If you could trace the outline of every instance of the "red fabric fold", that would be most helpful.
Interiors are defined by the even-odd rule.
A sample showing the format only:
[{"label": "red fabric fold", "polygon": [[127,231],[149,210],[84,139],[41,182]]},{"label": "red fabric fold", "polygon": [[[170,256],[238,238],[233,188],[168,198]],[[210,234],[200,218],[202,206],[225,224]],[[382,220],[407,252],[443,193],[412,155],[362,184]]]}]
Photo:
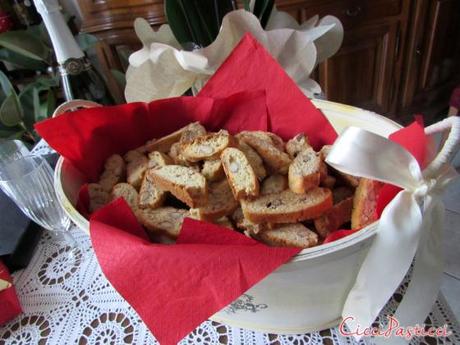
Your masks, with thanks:
[{"label": "red fabric fold", "polygon": [[104,274],[114,287],[133,307],[161,344],[175,344],[205,320],[237,298],[248,289],[300,251],[298,248],[270,248],[234,231],[208,223],[185,219],[182,230],[176,245],[162,245],[149,243],[145,238],[145,234],[125,201],[120,199],[93,214],[90,224],[92,244]]},{"label": "red fabric fold", "polygon": [[[14,286],[12,286],[0,292],[0,325],[2,325],[9,321],[13,319],[17,316],[22,313],[22,309],[18,298]],[[5,280],[12,283],[12,278],[9,273],[7,268],[0,259],[0,279]]]}]

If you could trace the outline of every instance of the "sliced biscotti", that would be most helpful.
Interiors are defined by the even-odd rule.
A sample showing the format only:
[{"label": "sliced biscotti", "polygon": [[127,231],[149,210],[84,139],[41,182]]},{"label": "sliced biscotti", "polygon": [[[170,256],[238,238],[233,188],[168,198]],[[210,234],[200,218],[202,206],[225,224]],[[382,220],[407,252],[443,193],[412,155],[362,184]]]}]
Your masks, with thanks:
[{"label": "sliced biscotti", "polygon": [[252,223],[295,223],[301,221],[318,218],[320,216],[333,205],[332,192],[328,189],[318,187],[310,190],[305,194],[298,194],[288,190],[282,192],[277,194],[271,194],[260,197],[254,200],[243,200],[241,203],[244,216]]},{"label": "sliced biscotti", "polygon": [[89,212],[92,213],[106,205],[110,200],[110,195],[108,191],[99,184],[95,183],[90,183],[89,185],[88,183],[89,208]]},{"label": "sliced biscotti", "polygon": [[181,135],[180,140],[181,143],[188,143],[192,141],[197,138],[197,137],[206,135],[207,133],[206,129],[198,122],[195,122],[190,124],[186,127],[185,128]]},{"label": "sliced biscotti", "polygon": [[201,174],[209,181],[211,182],[215,181],[218,181],[224,178],[225,174],[223,168],[222,163],[220,159],[217,159],[213,160],[208,160],[204,162],[201,170]]},{"label": "sliced biscotti", "polygon": [[233,146],[233,139],[229,133],[224,130],[222,130],[217,133],[211,133],[204,136],[197,137],[193,141],[189,143],[184,145],[181,151],[182,156],[189,162],[197,162],[203,160],[218,159],[223,150],[230,146]]},{"label": "sliced biscotti", "polygon": [[244,231],[247,235],[256,234],[269,228],[267,224],[262,224],[264,223],[258,224],[252,223],[245,218],[242,209],[240,208],[242,207],[238,208],[232,213],[231,218],[237,227],[239,229]]},{"label": "sliced biscotti", "polygon": [[257,197],[259,194],[259,182],[248,160],[242,151],[235,148],[227,148],[222,152],[221,159],[224,171],[227,177],[234,196],[236,200],[241,200],[241,199]]},{"label": "sliced biscotti", "polygon": [[312,188],[319,186],[321,174],[321,166],[322,162],[320,158],[312,148],[308,148],[298,154],[289,167],[288,177],[289,183],[289,187],[293,192],[301,194]]},{"label": "sliced biscotti", "polygon": [[206,178],[202,175],[191,168],[177,165],[168,165],[150,171],[149,175],[154,183],[163,190],[171,192],[176,198],[193,208],[202,207],[206,205],[208,195]]},{"label": "sliced biscotti", "polygon": [[176,239],[180,232],[184,218],[188,216],[189,214],[187,210],[170,207],[163,207],[155,209],[144,209],[140,210],[136,213],[138,220],[148,231],[155,235],[164,235],[172,239]]},{"label": "sliced biscotti", "polygon": [[241,138],[244,142],[244,137],[256,137],[268,143],[269,144],[273,145],[279,150],[284,152],[285,150],[285,144],[283,140],[279,136],[275,134],[270,132],[260,131],[243,131],[236,135],[239,141]]},{"label": "sliced biscotti", "polygon": [[380,191],[383,186],[382,182],[372,180],[365,178],[361,178],[358,186],[355,191],[353,203],[353,207],[351,219],[351,223],[352,229],[357,229],[363,227],[372,223],[378,219],[377,211],[377,199]]},{"label": "sliced biscotti", "polygon": [[153,181],[150,175],[150,169],[145,173],[139,192],[139,198],[138,202],[139,208],[151,208],[153,209],[162,206],[166,197],[166,192],[157,186]]},{"label": "sliced biscotti", "polygon": [[286,151],[293,160],[300,152],[301,152],[311,147],[310,142],[309,144],[308,137],[303,133],[299,133],[294,137],[287,142],[286,145]]},{"label": "sliced biscotti", "polygon": [[137,212],[138,208],[138,193],[136,189],[131,185],[127,183],[120,183],[116,185],[112,188],[111,195],[111,199],[114,200],[120,197],[122,197],[127,203],[133,211],[135,213]]},{"label": "sliced biscotti", "polygon": [[127,173],[127,182],[133,186],[134,188],[139,189],[141,185],[144,175],[148,168],[149,160],[145,155],[141,155],[136,158],[128,162],[126,167]]},{"label": "sliced biscotti", "polygon": [[114,185],[122,181],[125,176],[126,170],[125,162],[121,156],[116,153],[108,158],[105,162],[104,166],[104,170],[99,179],[99,184],[106,192],[110,192]]},{"label": "sliced biscotti", "polygon": [[238,146],[239,149],[244,153],[255,173],[260,182],[262,180],[266,177],[267,173],[265,168],[263,162],[262,158],[259,155],[253,148],[244,142],[243,141],[239,141]]},{"label": "sliced biscotti", "polygon": [[148,169],[154,169],[162,166],[169,165],[174,163],[172,159],[172,158],[161,152],[157,151],[153,151],[148,154]]},{"label": "sliced biscotti", "polygon": [[257,238],[266,244],[273,246],[290,247],[307,248],[312,247],[318,244],[318,235],[314,232],[298,222],[293,224],[285,224],[262,232],[257,235]]},{"label": "sliced biscotti", "polygon": [[349,197],[337,203],[330,209],[326,211],[323,215],[316,219],[314,221],[315,228],[318,234],[324,239],[330,232],[337,230],[344,224],[351,220],[351,216],[353,205],[353,198]]},{"label": "sliced biscotti", "polygon": [[[157,151],[165,153],[169,152],[173,144],[179,142],[183,136],[188,137],[196,135],[202,135],[204,129],[199,123],[195,122],[188,125],[170,134],[159,139],[155,139],[147,142],[142,148],[141,151],[148,152]],[[198,130],[200,134],[195,134]]]},{"label": "sliced biscotti", "polygon": [[282,192],[288,188],[288,180],[287,176],[278,174],[276,174],[268,177],[263,181],[261,186],[260,193],[261,195],[265,195],[269,194]]},{"label": "sliced biscotti", "polygon": [[194,213],[194,218],[202,220],[215,220],[228,215],[231,215],[240,204],[235,200],[231,189],[227,180],[226,179],[222,181],[209,184],[208,189],[208,202],[206,206],[200,208],[196,208],[192,209],[191,213]]},{"label": "sliced biscotti", "polygon": [[253,148],[260,155],[263,160],[271,169],[275,173],[286,174],[292,159],[288,155],[278,147],[274,145],[272,141],[265,139],[259,135],[254,135],[253,132],[247,132],[239,136],[240,140],[244,142]]},{"label": "sliced biscotti", "polygon": [[231,222],[228,217],[224,217],[220,218],[213,222],[217,225],[218,225],[229,228],[230,229],[234,229],[234,227],[232,223]]}]

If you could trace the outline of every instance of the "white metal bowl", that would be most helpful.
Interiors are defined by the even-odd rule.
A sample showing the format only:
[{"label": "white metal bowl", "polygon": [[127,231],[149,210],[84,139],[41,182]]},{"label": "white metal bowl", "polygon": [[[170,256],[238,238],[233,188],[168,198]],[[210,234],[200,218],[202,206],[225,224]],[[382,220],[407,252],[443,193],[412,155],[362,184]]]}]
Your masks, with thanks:
[{"label": "white metal bowl", "polygon": [[[288,334],[302,333],[321,330],[337,325],[340,321],[342,308],[347,295],[353,284],[376,230],[376,222],[358,232],[332,243],[303,250],[288,263],[282,266],[253,287],[237,300],[211,317],[212,320],[233,326],[271,333]],[[357,126],[386,137],[400,128],[398,124],[380,115],[354,107],[326,101],[315,100],[314,103],[326,116],[339,133],[349,126]],[[85,232],[89,234],[89,223],[75,208],[80,186],[85,182],[83,176],[67,161],[61,157],[58,162],[55,171],[55,188],[60,202],[73,222]]]}]

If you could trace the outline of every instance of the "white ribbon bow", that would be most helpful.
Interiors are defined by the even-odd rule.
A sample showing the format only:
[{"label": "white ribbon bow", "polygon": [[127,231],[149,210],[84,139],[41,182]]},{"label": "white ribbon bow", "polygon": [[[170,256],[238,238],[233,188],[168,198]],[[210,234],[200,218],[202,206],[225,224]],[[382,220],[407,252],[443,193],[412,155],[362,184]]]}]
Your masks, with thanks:
[{"label": "white ribbon bow", "polygon": [[[364,329],[370,327],[385,305],[399,286],[415,258],[411,281],[401,302],[394,316],[402,327],[422,325],[436,299],[443,270],[442,249],[442,239],[444,208],[441,197],[447,185],[458,176],[455,170],[445,163],[436,176],[424,176],[415,158],[401,146],[385,138],[359,128],[350,127],[339,136],[327,158],[326,162],[338,170],[353,175],[386,182],[403,188],[385,208],[379,221],[377,233],[358,274],[356,281],[347,298],[342,313],[343,318],[348,318],[346,323],[350,330]],[[404,344],[408,342],[403,338],[392,338],[392,344]]]}]

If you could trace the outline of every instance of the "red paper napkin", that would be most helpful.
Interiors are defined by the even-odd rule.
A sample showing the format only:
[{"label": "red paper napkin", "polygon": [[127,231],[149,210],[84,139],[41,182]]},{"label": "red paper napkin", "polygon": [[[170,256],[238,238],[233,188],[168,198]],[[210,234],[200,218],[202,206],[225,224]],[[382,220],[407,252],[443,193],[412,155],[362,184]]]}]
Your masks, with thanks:
[{"label": "red paper napkin", "polygon": [[92,215],[90,224],[92,244],[104,274],[115,288],[133,307],[161,344],[175,344],[213,314],[232,302],[248,289],[300,251],[298,248],[270,248],[234,231],[207,223],[186,218],[176,245],[162,245],[149,243],[143,230],[123,198],[119,199]]},{"label": "red paper napkin", "polygon": [[[13,319],[22,312],[22,309],[15,290],[14,285],[0,292],[0,326],[7,322]],[[9,274],[8,270],[4,264],[0,260],[0,279],[5,280],[12,283],[12,278]]]}]

